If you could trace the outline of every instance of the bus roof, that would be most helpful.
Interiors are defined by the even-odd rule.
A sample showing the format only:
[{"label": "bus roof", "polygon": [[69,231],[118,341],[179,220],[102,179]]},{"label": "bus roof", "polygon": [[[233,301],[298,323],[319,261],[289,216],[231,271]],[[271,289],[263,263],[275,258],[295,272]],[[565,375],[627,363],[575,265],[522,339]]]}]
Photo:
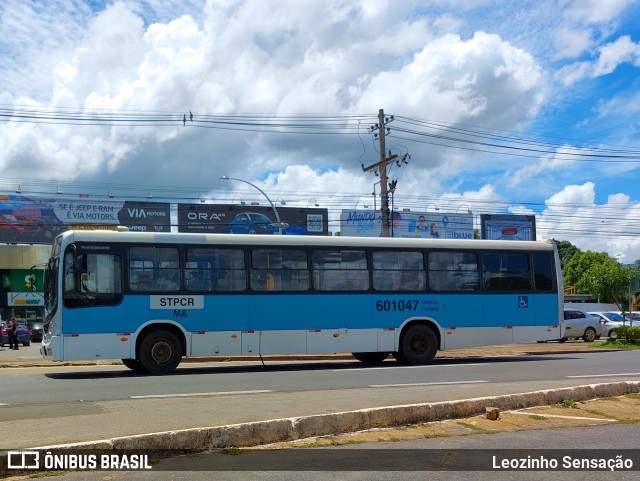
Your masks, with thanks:
[{"label": "bus roof", "polygon": [[247,245],[256,246],[312,246],[329,247],[334,246],[355,247],[414,248],[418,249],[433,248],[478,249],[485,250],[529,250],[548,251],[553,250],[553,241],[478,240],[462,239],[399,238],[329,236],[295,236],[236,234],[161,233],[147,232],[126,232],[97,230],[91,231],[87,230],[75,231],[64,231],[60,236],[63,245],[78,241],[83,242],[108,242],[128,244],[139,243],[162,244],[193,244],[226,245],[231,244],[239,246]]}]

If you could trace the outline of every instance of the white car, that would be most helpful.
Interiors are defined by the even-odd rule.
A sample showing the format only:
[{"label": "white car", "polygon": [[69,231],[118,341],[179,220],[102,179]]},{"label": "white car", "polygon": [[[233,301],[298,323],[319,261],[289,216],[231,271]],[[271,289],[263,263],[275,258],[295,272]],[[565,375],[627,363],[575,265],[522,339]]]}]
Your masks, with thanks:
[{"label": "white car", "polygon": [[600,338],[605,332],[605,326],[598,316],[591,315],[579,309],[569,308],[564,308],[565,332],[564,336],[559,342],[563,342],[569,339],[581,339],[587,342],[592,342],[596,339]]},{"label": "white car", "polygon": [[640,325],[640,311],[634,311],[626,313],[627,317],[632,321],[633,325]]},{"label": "white car", "polygon": [[600,319],[604,326],[606,336],[612,339],[617,339],[617,334],[612,330],[617,327],[628,326],[632,326],[632,321],[629,319],[616,312],[589,312],[590,315],[596,316]]}]

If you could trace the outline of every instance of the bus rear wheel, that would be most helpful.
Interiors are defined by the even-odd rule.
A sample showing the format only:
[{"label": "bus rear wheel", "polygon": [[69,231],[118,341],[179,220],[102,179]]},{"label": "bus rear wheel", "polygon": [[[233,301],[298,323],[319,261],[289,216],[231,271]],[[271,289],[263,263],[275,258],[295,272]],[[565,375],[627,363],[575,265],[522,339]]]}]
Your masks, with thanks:
[{"label": "bus rear wheel", "polygon": [[358,352],[356,353],[352,353],[355,359],[364,363],[369,364],[377,364],[383,362],[388,356],[390,352]]},{"label": "bus rear wheel", "polygon": [[431,362],[435,356],[438,347],[436,335],[432,329],[425,325],[417,324],[408,328],[401,337],[398,355],[396,359],[400,358],[404,362],[411,364],[427,364]]},{"label": "bus rear wheel", "polygon": [[145,336],[140,345],[139,357],[139,361],[144,369],[149,373],[155,375],[160,375],[169,373],[175,370],[180,362],[182,357],[182,348],[179,339],[171,332],[164,330],[159,330],[152,332]]}]

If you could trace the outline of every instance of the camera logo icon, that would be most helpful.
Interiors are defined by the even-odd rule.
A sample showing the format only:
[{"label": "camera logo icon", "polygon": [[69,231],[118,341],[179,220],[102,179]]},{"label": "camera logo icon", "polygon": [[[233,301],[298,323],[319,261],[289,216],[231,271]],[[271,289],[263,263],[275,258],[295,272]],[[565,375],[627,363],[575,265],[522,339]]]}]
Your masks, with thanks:
[{"label": "camera logo icon", "polygon": [[39,462],[40,454],[38,451],[7,451],[7,465],[8,469],[39,469],[40,461]]}]

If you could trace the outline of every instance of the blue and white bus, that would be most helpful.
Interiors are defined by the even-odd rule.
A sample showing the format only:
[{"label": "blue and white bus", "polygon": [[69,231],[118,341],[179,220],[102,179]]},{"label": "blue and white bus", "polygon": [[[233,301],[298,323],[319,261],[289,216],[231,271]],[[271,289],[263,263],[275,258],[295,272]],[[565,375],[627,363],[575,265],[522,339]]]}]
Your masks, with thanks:
[{"label": "blue and white bus", "polygon": [[155,233],[114,231],[68,231],[55,238],[46,276],[46,330],[40,352],[52,361],[121,359],[128,368],[153,374],[173,372],[183,357],[290,354],[350,353],[365,363],[379,363],[392,354],[398,361],[411,364],[430,363],[438,350],[559,339],[563,336],[563,290],[559,258],[554,242],[239,235]]}]

